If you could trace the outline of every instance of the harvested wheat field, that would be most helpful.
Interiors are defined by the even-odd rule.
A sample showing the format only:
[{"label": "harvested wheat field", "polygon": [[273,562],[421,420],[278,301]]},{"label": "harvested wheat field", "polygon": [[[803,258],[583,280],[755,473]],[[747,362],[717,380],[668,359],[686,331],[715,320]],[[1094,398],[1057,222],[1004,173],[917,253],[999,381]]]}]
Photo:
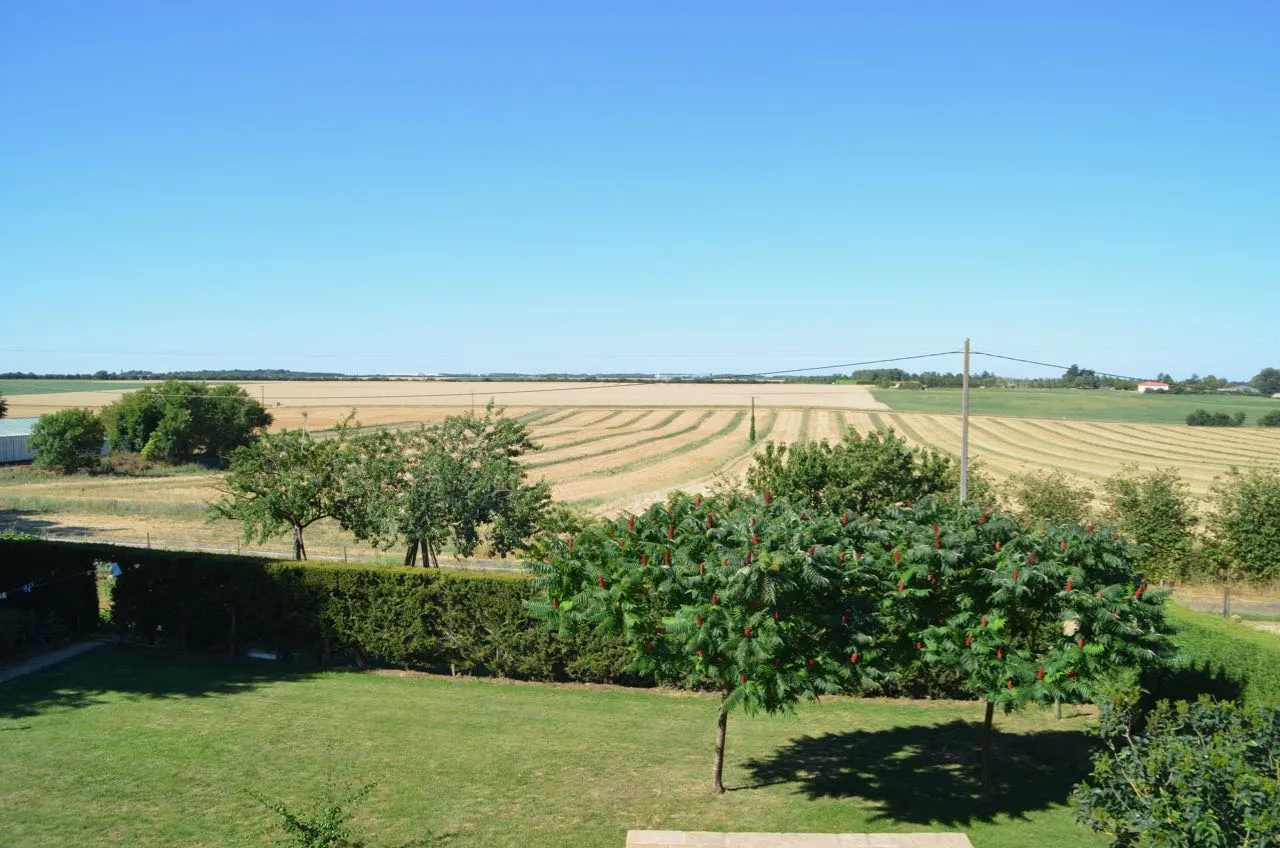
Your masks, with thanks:
[{"label": "harvested wheat field", "polygon": [[[556,499],[599,513],[639,509],[673,489],[704,490],[719,476],[741,477],[757,449],[767,441],[835,440],[849,426],[863,432],[890,427],[913,443],[956,454],[961,440],[958,415],[892,411],[877,403],[863,386],[699,384],[467,383],[417,381],[256,383],[246,389],[265,400],[280,427],[303,425],[320,432],[355,410],[358,421],[369,426],[410,426],[439,419],[493,400],[526,422],[543,449],[525,460],[531,478],[550,481]],[[1233,466],[1280,468],[1280,432],[1256,428],[1221,430],[1145,424],[974,416],[970,431],[971,455],[997,478],[1039,468],[1057,468],[1094,485],[1129,463],[1145,469],[1176,467],[1197,495],[1206,495],[1213,480]],[[113,476],[60,478],[11,468],[0,472],[0,528],[184,546],[236,548],[237,527],[204,519],[205,506],[216,497],[221,475],[204,471],[136,477]],[[81,404],[109,402],[117,393],[94,392],[12,396],[11,409],[14,416]],[[322,522],[309,530],[309,550],[318,555],[373,555],[337,529]],[[757,443],[750,443],[750,397],[756,396]],[[285,550],[283,540],[267,549]]]}]

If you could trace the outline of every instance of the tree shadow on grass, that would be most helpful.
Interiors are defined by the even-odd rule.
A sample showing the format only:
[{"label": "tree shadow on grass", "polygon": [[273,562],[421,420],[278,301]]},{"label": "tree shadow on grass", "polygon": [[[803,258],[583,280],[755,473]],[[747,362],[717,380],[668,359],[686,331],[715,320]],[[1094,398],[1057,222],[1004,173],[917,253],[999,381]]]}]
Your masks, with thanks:
[{"label": "tree shadow on grass", "polygon": [[877,808],[873,820],[956,826],[991,820],[999,814],[1018,818],[1066,801],[1074,785],[1089,773],[1093,741],[1079,729],[1015,734],[992,731],[992,790],[984,795],[980,781],[980,751],[981,723],[956,720],[942,725],[898,727],[879,731],[854,731],[799,738],[766,759],[749,761],[747,767],[759,785],[790,783],[809,798],[862,799]]},{"label": "tree shadow on grass", "polygon": [[300,669],[269,661],[219,660],[133,648],[109,646],[90,652],[72,660],[0,685],[0,718],[19,719],[54,711],[90,708],[115,700],[142,700],[222,697],[251,692],[265,685],[286,681],[302,681],[317,674],[318,670]]},{"label": "tree shadow on grass", "polygon": [[0,532],[21,533],[39,536],[76,537],[87,537],[104,531],[98,529],[69,525],[43,517],[46,514],[37,510],[27,509],[7,508],[0,510]]}]

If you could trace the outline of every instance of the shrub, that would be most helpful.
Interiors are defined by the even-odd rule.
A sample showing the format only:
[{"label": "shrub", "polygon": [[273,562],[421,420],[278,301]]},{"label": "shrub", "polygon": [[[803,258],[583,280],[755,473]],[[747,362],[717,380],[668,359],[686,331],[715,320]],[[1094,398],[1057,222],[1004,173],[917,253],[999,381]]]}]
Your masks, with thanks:
[{"label": "shrub", "polygon": [[1275,845],[1280,836],[1280,710],[1273,708],[1243,708],[1228,702],[1213,702],[1206,699],[1195,703],[1161,704],[1151,716],[1145,732],[1132,736],[1126,716],[1105,712],[1100,728],[1105,749],[1093,758],[1094,772],[1073,792],[1080,822],[1111,837],[1113,846],[1214,846]]},{"label": "shrub", "polygon": [[1011,478],[1011,496],[1018,506],[1018,517],[1026,524],[1042,521],[1056,524],[1069,523],[1083,524],[1088,518],[1095,492],[1088,486],[1079,483],[1058,470],[1045,470],[1025,474]]},{"label": "shrub", "polygon": [[1246,579],[1257,582],[1269,582],[1280,578],[1280,473],[1274,470],[1252,469],[1245,473],[1233,468],[1227,475],[1216,480],[1211,488],[1213,511],[1209,523],[1217,554],[1231,571],[1237,572]]},{"label": "shrub", "polygon": [[[1142,683],[1155,697],[1193,699],[1200,694],[1212,694],[1219,697],[1239,697],[1248,703],[1280,706],[1280,639],[1210,614],[1194,612],[1174,604],[1168,604],[1167,616],[1174,629],[1174,639],[1180,649],[1176,663],[1167,671]],[[1187,688],[1188,681],[1199,684],[1203,689]]]},{"label": "shrub", "polygon": [[1198,570],[1193,550],[1194,533],[1197,522],[1195,506],[1184,482],[1175,469],[1163,469],[1143,474],[1133,465],[1129,465],[1103,483],[1108,517],[1128,540],[1141,546],[1138,552],[1139,565],[1154,579],[1187,577]]},{"label": "shrub", "polygon": [[1246,417],[1245,413],[1238,412],[1231,416],[1226,413],[1210,413],[1202,409],[1198,409],[1187,416],[1186,423],[1191,426],[1234,427],[1242,426]]},{"label": "shrub", "polygon": [[1258,422],[1258,425],[1264,427],[1280,427],[1280,410],[1274,410],[1261,417]]},{"label": "shrub", "polygon": [[630,662],[618,643],[584,636],[559,637],[546,633],[524,610],[533,588],[525,575],[279,561],[265,558],[36,541],[0,540],[0,563],[27,563],[32,573],[86,572],[81,615],[96,621],[97,605],[91,572],[95,561],[118,561],[124,569],[113,590],[113,623],[124,636],[156,645],[237,655],[255,647],[321,662],[343,656],[354,661],[434,671],[500,675],[523,679],[634,683],[648,682],[625,670]]},{"label": "shrub", "polygon": [[72,408],[41,416],[34,427],[29,442],[36,455],[34,463],[35,467],[67,473],[96,468],[100,463],[105,437],[105,432],[102,423],[91,410]]},{"label": "shrub", "polygon": [[36,549],[46,543],[24,539],[19,533],[8,537],[0,537],[0,615],[0,657],[63,639],[70,635],[95,628],[98,620],[98,608],[93,561],[75,557],[24,556],[23,552]]}]

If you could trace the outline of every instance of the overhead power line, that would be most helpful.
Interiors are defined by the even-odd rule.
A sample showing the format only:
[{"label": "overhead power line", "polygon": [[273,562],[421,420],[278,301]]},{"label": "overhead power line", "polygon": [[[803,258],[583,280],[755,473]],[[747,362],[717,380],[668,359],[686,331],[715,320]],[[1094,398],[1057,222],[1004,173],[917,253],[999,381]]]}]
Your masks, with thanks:
[{"label": "overhead power line", "polygon": [[[978,351],[972,351],[973,355],[980,356],[1056,369],[1066,371],[1073,367],[1063,365],[1010,356]],[[1148,379],[1144,377],[1136,377],[1089,369],[1080,370],[1091,370],[1098,376],[1137,382],[1141,382]]]}]

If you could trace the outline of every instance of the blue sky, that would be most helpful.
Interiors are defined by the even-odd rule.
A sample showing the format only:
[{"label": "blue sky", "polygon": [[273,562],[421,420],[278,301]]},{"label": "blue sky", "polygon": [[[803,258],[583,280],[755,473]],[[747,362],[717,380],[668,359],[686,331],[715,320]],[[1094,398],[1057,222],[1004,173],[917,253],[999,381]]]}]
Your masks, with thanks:
[{"label": "blue sky", "polygon": [[[1280,4],[1260,3],[774,3],[74,2],[0,3],[0,371],[268,367],[362,372],[511,371],[748,371],[793,368],[954,349],[969,335],[978,349],[1135,375],[1210,373],[1243,378],[1280,361],[1276,317],[1280,312]],[[1042,369],[1000,366],[1001,373],[1046,374]],[[941,371],[960,367],[954,356],[931,363]]]}]

